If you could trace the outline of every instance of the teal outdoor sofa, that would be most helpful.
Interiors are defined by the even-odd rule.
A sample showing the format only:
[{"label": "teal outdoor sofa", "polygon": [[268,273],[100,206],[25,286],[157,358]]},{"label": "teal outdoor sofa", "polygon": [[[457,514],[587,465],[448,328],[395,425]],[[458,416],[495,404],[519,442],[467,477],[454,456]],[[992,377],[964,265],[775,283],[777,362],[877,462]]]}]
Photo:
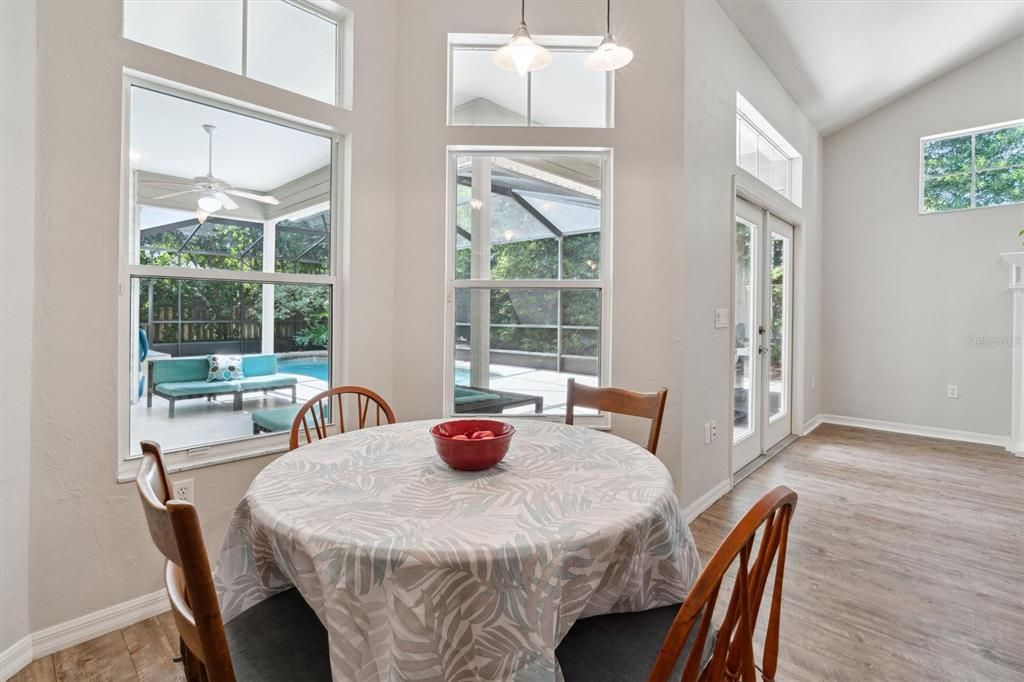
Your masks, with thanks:
[{"label": "teal outdoor sofa", "polygon": [[209,362],[207,357],[182,357],[157,360],[149,363],[147,407],[152,407],[153,394],[168,400],[168,418],[174,419],[176,400],[205,397],[209,400],[216,396],[229,394],[233,395],[233,408],[236,412],[242,409],[242,399],[245,392],[261,390],[265,392],[276,389],[291,388],[291,402],[296,403],[296,387],[298,380],[295,375],[279,373],[277,359],[273,354],[243,356],[242,371],[244,378],[225,381],[207,381]]}]

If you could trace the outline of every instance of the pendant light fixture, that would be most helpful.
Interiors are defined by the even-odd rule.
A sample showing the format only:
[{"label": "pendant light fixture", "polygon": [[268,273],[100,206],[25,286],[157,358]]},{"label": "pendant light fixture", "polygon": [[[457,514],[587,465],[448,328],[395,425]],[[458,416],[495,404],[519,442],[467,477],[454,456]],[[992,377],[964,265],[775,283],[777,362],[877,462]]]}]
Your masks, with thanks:
[{"label": "pendant light fixture", "polygon": [[610,0],[606,0],[606,34],[597,49],[584,60],[587,68],[596,71],[610,71],[619,69],[629,64],[633,58],[633,52],[627,47],[617,44],[610,28]]},{"label": "pendant light fixture", "polygon": [[521,0],[521,23],[507,44],[496,51],[493,55],[493,62],[503,69],[516,71],[521,77],[528,72],[539,70],[549,65],[552,59],[551,53],[532,39],[525,22],[525,0]]}]

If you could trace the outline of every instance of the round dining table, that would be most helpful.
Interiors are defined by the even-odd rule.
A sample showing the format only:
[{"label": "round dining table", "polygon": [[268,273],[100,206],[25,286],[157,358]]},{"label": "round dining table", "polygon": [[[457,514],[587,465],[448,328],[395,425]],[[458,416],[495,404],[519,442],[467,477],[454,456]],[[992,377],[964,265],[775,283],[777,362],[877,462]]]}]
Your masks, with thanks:
[{"label": "round dining table", "polygon": [[625,439],[592,429],[537,420],[508,420],[517,430],[505,459],[492,469],[475,472],[452,470],[437,457],[429,430],[438,420],[408,422],[359,430],[317,441],[279,457],[259,474],[235,509],[215,568],[215,583],[225,621],[278,592],[295,586],[317,614],[328,634],[334,680],[560,680],[555,648],[577,619],[608,613],[643,610],[682,602],[700,569],[700,560],[665,467],[654,455]]}]

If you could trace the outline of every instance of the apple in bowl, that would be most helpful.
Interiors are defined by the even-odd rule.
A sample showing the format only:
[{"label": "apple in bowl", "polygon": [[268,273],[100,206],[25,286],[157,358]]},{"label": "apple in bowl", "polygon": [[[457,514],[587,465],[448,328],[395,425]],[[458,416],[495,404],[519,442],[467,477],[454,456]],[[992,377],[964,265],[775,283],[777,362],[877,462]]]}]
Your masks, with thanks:
[{"label": "apple in bowl", "polygon": [[478,419],[461,419],[439,423],[430,429],[438,455],[446,464],[455,469],[474,471],[486,469],[500,462],[506,456],[515,428],[510,424],[496,420]]}]

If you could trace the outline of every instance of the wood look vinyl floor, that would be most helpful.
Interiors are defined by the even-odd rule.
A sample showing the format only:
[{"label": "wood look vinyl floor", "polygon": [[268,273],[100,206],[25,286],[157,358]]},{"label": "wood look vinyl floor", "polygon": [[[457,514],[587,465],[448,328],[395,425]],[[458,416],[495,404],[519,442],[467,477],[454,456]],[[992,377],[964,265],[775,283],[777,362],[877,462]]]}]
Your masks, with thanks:
[{"label": "wood look vinyl floor", "polygon": [[[791,528],[784,588],[778,680],[837,681],[905,680],[1024,681],[1024,462],[998,448],[826,425],[795,442],[744,480],[692,524],[693,534],[705,562],[734,523],[765,490],[784,483],[798,492],[799,500]],[[182,680],[181,668],[170,661],[177,647],[177,633],[168,613],[37,660],[13,678],[15,682],[83,680],[149,681]]]}]

